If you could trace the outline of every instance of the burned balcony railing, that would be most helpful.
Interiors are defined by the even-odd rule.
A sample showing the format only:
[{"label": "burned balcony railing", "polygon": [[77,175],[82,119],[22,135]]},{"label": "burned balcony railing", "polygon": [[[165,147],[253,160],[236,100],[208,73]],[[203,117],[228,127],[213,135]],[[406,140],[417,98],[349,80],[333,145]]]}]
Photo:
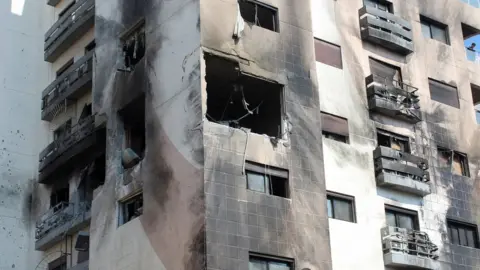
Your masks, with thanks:
[{"label": "burned balcony railing", "polygon": [[391,13],[369,6],[364,6],[359,11],[361,34],[362,39],[385,47],[393,51],[395,51],[403,55],[407,55],[413,52],[414,48],[413,41],[412,42],[413,37],[411,29],[411,24],[407,21]]},{"label": "burned balcony railing", "polygon": [[373,152],[376,181],[378,186],[387,187],[422,196],[424,196],[431,193],[429,182],[428,162],[426,159],[407,153],[386,147],[382,146],[378,146]]},{"label": "burned balcony railing", "polygon": [[35,244],[36,250],[46,250],[62,239],[65,233],[69,233],[77,230],[81,227],[86,225],[85,223],[90,220],[91,216],[90,214],[91,206],[91,202],[84,201],[76,204],[72,203],[61,202],[48,210],[36,223],[36,227],[35,236],[36,242]]},{"label": "burned balcony railing", "polygon": [[424,232],[404,229],[404,228],[389,227],[381,228],[382,244],[384,259],[384,264],[388,267],[393,267],[413,269],[439,269],[436,261],[438,257],[437,253],[438,247],[430,241],[428,234]]},{"label": "burned balcony railing", "polygon": [[94,8],[95,4],[95,0],[77,0],[77,2],[67,10],[49,30],[45,33],[44,57],[45,61],[52,62],[56,60],[59,56],[61,54],[68,49],[73,42],[85,34],[94,24],[94,18],[95,12]]},{"label": "burned balcony railing", "polygon": [[366,83],[369,108],[371,110],[392,117],[401,119],[410,123],[417,123],[422,121],[419,103],[419,98],[416,92],[419,89],[402,82],[387,78],[385,78],[375,74],[372,74],[365,78]]},{"label": "burned balcony railing", "polygon": [[77,98],[85,94],[92,86],[92,71],[93,51],[87,54],[77,61],[45,89],[42,93],[42,120],[50,121],[54,118],[55,114],[65,106],[69,106]]}]

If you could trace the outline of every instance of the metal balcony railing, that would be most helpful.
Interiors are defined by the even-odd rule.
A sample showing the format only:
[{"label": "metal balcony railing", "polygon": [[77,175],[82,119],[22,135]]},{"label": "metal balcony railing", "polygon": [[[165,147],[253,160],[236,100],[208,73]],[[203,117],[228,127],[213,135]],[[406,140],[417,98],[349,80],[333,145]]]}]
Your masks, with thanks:
[{"label": "metal balcony railing", "polygon": [[392,252],[406,254],[435,260],[439,258],[437,254],[438,248],[435,244],[431,242],[429,237],[427,233],[419,231],[409,230],[403,228],[391,227],[386,227],[381,230],[383,251],[384,254]]},{"label": "metal balcony railing", "polygon": [[76,125],[70,128],[70,130],[66,132],[67,134],[49,144],[39,155],[39,170],[40,172],[49,164],[73,146],[91,134],[95,131],[95,115],[92,115],[82,120]]},{"label": "metal balcony railing", "polygon": [[407,153],[387,147],[383,146],[379,146],[375,149],[373,154],[374,158],[376,174],[382,171],[399,175],[410,178],[413,180],[425,183],[430,181],[428,169],[428,162],[426,159]]},{"label": "metal balcony railing", "polygon": [[467,60],[474,62],[478,64],[480,64],[480,52],[478,51],[473,50],[466,48],[466,54]]}]

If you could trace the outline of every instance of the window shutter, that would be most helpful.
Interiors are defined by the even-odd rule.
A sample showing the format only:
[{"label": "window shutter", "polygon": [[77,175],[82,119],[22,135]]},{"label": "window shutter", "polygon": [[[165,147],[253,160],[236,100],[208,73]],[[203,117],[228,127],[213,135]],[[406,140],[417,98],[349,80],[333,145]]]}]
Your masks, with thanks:
[{"label": "window shutter", "polygon": [[459,108],[459,101],[457,88],[452,86],[429,79],[429,85],[431,97],[431,99],[445,104],[454,107]]},{"label": "window shutter", "polygon": [[347,119],[332,115],[325,113],[322,112],[321,116],[322,118],[322,130],[328,132],[348,137],[349,135],[348,123]]},{"label": "window shutter", "polygon": [[316,61],[341,69],[343,68],[342,61],[341,49],[340,46],[335,45],[318,39],[315,39],[315,55]]}]

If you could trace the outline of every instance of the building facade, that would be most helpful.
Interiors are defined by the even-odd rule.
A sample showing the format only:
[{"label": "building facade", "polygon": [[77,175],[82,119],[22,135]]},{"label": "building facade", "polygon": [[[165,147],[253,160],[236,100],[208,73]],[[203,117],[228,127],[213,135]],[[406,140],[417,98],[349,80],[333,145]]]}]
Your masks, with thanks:
[{"label": "building facade", "polygon": [[8,128],[1,130],[1,173],[0,236],[10,244],[0,246],[0,270],[13,268],[43,270],[76,269],[207,269],[211,270],[258,269],[276,270],[403,269],[480,269],[480,254],[477,174],[480,160],[478,138],[480,87],[480,54],[474,44],[480,35],[480,11],[477,0],[312,0],[75,0],[11,0],[1,6],[5,14],[2,29],[9,38],[4,54],[1,122]]}]

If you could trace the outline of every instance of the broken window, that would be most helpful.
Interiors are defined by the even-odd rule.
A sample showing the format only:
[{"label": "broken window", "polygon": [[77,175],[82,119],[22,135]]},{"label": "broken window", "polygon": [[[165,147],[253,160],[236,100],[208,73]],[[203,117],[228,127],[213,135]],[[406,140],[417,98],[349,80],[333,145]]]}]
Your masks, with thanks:
[{"label": "broken window", "polygon": [[431,98],[433,100],[453,107],[458,108],[460,107],[458,93],[458,91],[456,87],[431,79],[429,79],[429,86]]},{"label": "broken window", "polygon": [[355,222],[354,203],[354,198],[350,196],[345,195],[331,192],[327,192],[327,212],[329,218],[341,220],[351,222]]},{"label": "broken window", "polygon": [[249,0],[239,0],[240,12],[243,19],[248,22],[255,25],[272,31],[279,32],[278,21],[278,10],[275,8],[257,1]]},{"label": "broken window", "polygon": [[472,84],[471,85],[472,98],[473,102],[476,120],[477,124],[480,124],[480,86],[479,86]]},{"label": "broken window", "polygon": [[72,57],[70,60],[69,60],[61,67],[56,71],[56,75],[57,79],[59,77],[68,70],[68,68],[72,66],[74,63],[74,61]]},{"label": "broken window", "polygon": [[142,20],[137,23],[129,30],[123,34],[121,40],[123,45],[122,47],[124,62],[124,68],[127,70],[132,70],[135,65],[144,57],[146,48],[145,29],[145,22],[146,21]]},{"label": "broken window", "polygon": [[376,0],[364,0],[364,5],[367,6],[373,7],[386,12],[393,13],[393,7],[392,3],[388,1]]},{"label": "broken window", "polygon": [[66,270],[67,268],[67,255],[62,255],[62,256],[48,263],[48,270]]},{"label": "broken window", "polygon": [[54,212],[61,210],[62,206],[57,209],[55,207],[62,203],[69,203],[69,188],[67,187],[63,187],[65,188],[59,188],[53,191],[52,192],[50,196],[50,208],[54,208]]},{"label": "broken window", "polygon": [[385,213],[386,211],[386,220],[387,226],[402,228],[410,230],[418,230],[419,226],[418,225],[418,214],[414,211],[399,208],[391,206],[386,206]]},{"label": "broken window", "polygon": [[322,135],[326,138],[334,140],[345,143],[348,143],[349,133],[348,124],[348,120],[328,113],[321,112],[322,128]]},{"label": "broken window", "polygon": [[342,60],[341,47],[337,45],[318,39],[314,39],[315,57],[316,61],[334,67],[341,69],[343,68]]},{"label": "broken window", "polygon": [[54,130],[54,140],[58,140],[63,138],[70,133],[72,125],[72,120],[70,119],[64,123]]},{"label": "broken window", "polygon": [[477,225],[452,220],[448,219],[447,222],[448,232],[451,243],[457,245],[466,246],[474,248],[479,248],[478,234],[478,230]]},{"label": "broken window", "polygon": [[273,257],[270,255],[252,254],[250,254],[249,259],[249,266],[248,270],[290,270],[294,269],[293,266],[293,260],[289,259]]},{"label": "broken window", "polygon": [[380,130],[377,130],[377,142],[379,146],[383,146],[397,150],[403,152],[409,153],[410,151],[409,144],[409,140],[407,137],[399,135],[382,130],[378,129]]},{"label": "broken window", "polygon": [[448,27],[447,25],[421,15],[420,18],[422,32],[424,37],[434,39],[443,43],[448,44],[449,44]]},{"label": "broken window", "polygon": [[255,191],[265,193],[271,195],[283,197],[288,198],[289,194],[288,189],[288,172],[289,171],[269,166],[251,162],[246,162],[245,167],[245,171],[247,182],[247,189]]},{"label": "broken window", "polygon": [[468,160],[467,155],[462,153],[444,148],[439,147],[437,150],[439,166],[447,169],[451,172],[455,174],[464,176],[468,177],[470,176],[469,171]]},{"label": "broken window", "polygon": [[122,210],[121,216],[120,225],[122,225],[142,215],[143,213],[143,195],[144,194],[140,193],[122,202],[121,203],[121,212]]},{"label": "broken window", "polygon": [[271,137],[283,138],[282,125],[283,101],[283,86],[281,85],[244,74],[240,71],[237,63],[231,62],[215,56],[206,55],[207,108],[207,119],[214,122],[236,128],[245,128],[254,133],[261,134],[265,134]]},{"label": "broken window", "polygon": [[126,169],[127,168],[131,167],[137,163],[143,158],[145,151],[146,146],[145,113],[145,95],[143,94],[131,102],[122,109],[119,113],[122,120],[124,124],[125,132],[125,147],[130,154],[129,155],[128,161],[124,160],[123,165]]}]

